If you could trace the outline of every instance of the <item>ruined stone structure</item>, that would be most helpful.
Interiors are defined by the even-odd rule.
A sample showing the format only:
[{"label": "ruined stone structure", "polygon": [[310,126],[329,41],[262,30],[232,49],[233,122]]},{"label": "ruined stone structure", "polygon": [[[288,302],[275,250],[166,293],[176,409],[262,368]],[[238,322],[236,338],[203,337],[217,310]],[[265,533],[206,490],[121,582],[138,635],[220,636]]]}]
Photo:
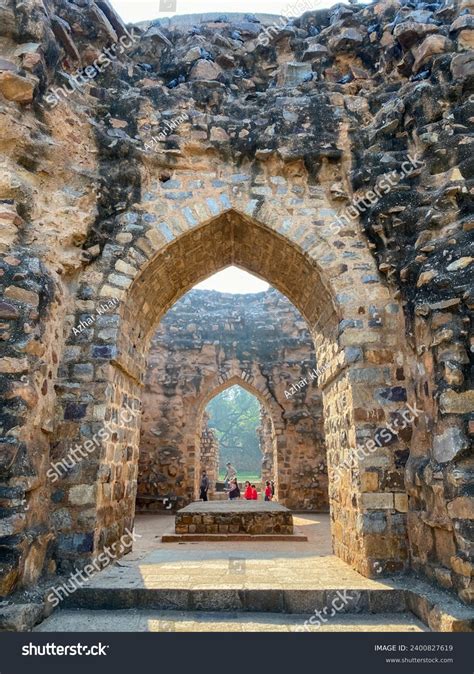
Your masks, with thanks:
[{"label": "ruined stone structure", "polygon": [[[309,12],[289,26],[264,34],[264,23],[247,19],[162,28],[155,24],[133,34],[136,42],[106,0],[5,2],[0,5],[0,86],[2,167],[0,171],[1,319],[0,596],[36,584],[39,578],[76,568],[114,542],[133,521],[137,482],[141,403],[149,342],[165,312],[198,281],[233,263],[263,278],[288,297],[304,317],[315,344],[322,393],[335,553],[366,576],[412,569],[472,601],[472,443],[474,398],[469,362],[473,300],[473,59],[472,0],[434,0],[430,4],[393,0]],[[398,419],[409,403],[417,416],[400,432],[379,432]],[[72,467],[60,479],[51,464],[67,459]],[[100,53],[121,38],[120,49]]]},{"label": "ruined stone structure", "polygon": [[[162,320],[151,344],[144,392],[138,480],[138,496],[173,496],[177,508],[197,498],[201,466],[201,418],[207,404],[217,393],[234,384],[239,384],[257,396],[265,412],[262,429],[266,471],[272,467],[271,479],[275,479],[278,501],[296,510],[328,511],[328,491],[322,401],[316,378],[309,375],[316,367],[314,349],[307,326],[301,315],[282,294],[274,290],[249,295],[229,295],[213,291],[193,290],[177,303]],[[307,380],[295,394],[290,393],[295,384]]]},{"label": "ruined stone structure", "polygon": [[[155,437],[160,432],[150,424],[146,424],[160,419],[161,409],[153,407],[146,408],[147,397],[144,397],[145,406],[142,416],[142,427],[140,447],[145,440],[149,450],[140,451],[136,506],[136,512],[155,512],[163,510],[174,510],[180,503],[176,487],[182,478],[178,473],[178,468],[173,458],[174,450],[173,446],[156,446]],[[196,453],[200,463],[198,467],[200,477],[204,469],[210,481],[210,485],[208,494],[211,499],[215,494],[219,471],[219,442],[213,429],[208,426],[209,416],[204,410],[200,430],[196,430],[198,449]],[[148,402],[154,402],[148,388]],[[198,498],[200,492],[195,492],[192,498]],[[145,424],[148,430],[144,435]]]},{"label": "ruined stone structure", "polygon": [[[215,492],[219,474],[219,444],[214,430],[208,426],[209,416],[204,411],[201,426],[201,430],[199,446],[200,462],[200,471],[205,470],[210,483],[209,490],[209,496],[212,497]],[[137,490],[137,498],[140,491],[141,480],[139,475]]]}]

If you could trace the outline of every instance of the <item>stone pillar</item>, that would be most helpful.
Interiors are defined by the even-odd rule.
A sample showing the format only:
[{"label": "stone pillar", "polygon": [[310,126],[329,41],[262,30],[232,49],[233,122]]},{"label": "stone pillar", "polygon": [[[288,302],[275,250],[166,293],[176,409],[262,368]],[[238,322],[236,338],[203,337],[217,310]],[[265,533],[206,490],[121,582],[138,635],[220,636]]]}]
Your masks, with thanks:
[{"label": "stone pillar", "polygon": [[215,492],[219,469],[219,444],[215,432],[208,426],[209,416],[207,412],[204,412],[203,416],[201,433],[200,438],[200,445],[201,469],[198,478],[199,482],[203,470],[205,469],[210,482],[209,493],[209,497],[213,496]]},{"label": "stone pillar", "polygon": [[261,407],[260,415],[261,423],[257,431],[259,437],[260,445],[262,452],[262,460],[261,479],[263,485],[266,480],[274,480],[274,437],[271,419],[269,415],[263,407]]}]

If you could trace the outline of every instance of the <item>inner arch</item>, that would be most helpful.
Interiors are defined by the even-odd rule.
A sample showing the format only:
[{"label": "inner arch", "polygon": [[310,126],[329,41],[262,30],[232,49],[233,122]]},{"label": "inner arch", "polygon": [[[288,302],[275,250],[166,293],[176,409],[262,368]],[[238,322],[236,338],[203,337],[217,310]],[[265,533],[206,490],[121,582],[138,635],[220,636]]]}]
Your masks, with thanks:
[{"label": "inner arch", "polygon": [[286,296],[296,307],[306,320],[312,332],[317,330],[319,336],[334,340],[337,322],[335,304],[320,271],[301,249],[277,232],[234,210],[230,210],[205,224],[182,235],[169,244],[164,250],[153,256],[131,285],[122,312],[122,328],[119,338],[117,360],[122,368],[138,380],[142,381],[145,368],[146,352],[153,331],[164,314],[179,298],[199,282],[230,265],[239,267],[266,281]]},{"label": "inner arch", "polygon": [[[196,471],[200,476],[205,469],[211,481],[211,499],[225,498],[223,479],[227,462],[231,463],[236,469],[239,482],[243,484],[247,480],[260,486],[262,479],[262,466],[264,459],[264,444],[260,435],[264,407],[262,401],[247,387],[236,382],[211,396],[200,416],[198,430],[201,434],[199,464]],[[274,453],[275,432],[272,422],[271,443],[271,455],[266,460],[275,468]]]}]

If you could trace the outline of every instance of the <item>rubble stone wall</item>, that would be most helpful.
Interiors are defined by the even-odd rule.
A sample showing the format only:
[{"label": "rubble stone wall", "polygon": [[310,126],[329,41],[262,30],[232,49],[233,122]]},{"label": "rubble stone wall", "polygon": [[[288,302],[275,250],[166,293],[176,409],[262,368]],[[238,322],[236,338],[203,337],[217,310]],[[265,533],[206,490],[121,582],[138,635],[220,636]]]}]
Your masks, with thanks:
[{"label": "rubble stone wall", "polygon": [[[472,602],[473,436],[472,354],[473,266],[473,0],[418,2],[392,0],[313,11],[273,33],[255,19],[141,27],[132,34],[106,1],[52,2],[7,0],[0,5],[0,104],[1,108],[0,231],[2,306],[0,529],[0,586],[2,594],[32,583],[38,576],[81,565],[121,535],[134,518],[140,419],[119,414],[127,406],[140,405],[148,344],[165,311],[199,280],[232,263],[264,277],[291,300],[305,318],[315,342],[317,363],[329,365],[321,378],[335,552],[365,575],[411,567]],[[384,443],[369,443],[379,430],[395,422],[408,404],[418,410],[415,421]],[[50,462],[64,460],[77,445],[81,450],[66,475],[55,481],[48,475]],[[122,38],[128,40],[107,63],[100,51]],[[90,64],[95,77],[78,79],[77,69]],[[105,300],[119,301],[105,316],[98,313]],[[367,442],[372,449],[355,457],[354,447]],[[76,327],[93,315],[96,319],[83,330]]]},{"label": "rubble stone wall", "polygon": [[268,540],[272,540],[272,536],[292,535],[294,532],[293,517],[290,511],[281,511],[277,510],[263,511],[249,510],[242,507],[242,503],[233,503],[233,509],[226,508],[225,512],[209,512],[205,513],[181,511],[177,513],[175,521],[175,534],[233,534],[253,536],[258,535],[268,536]]},{"label": "rubble stone wall", "polygon": [[[274,453],[274,434],[272,420],[265,408],[261,406],[260,415],[260,425],[257,430],[262,452],[262,459],[261,482],[263,486],[267,480],[275,480],[274,475],[275,475],[274,464],[275,460]],[[322,473],[327,469],[326,455],[324,454],[323,460],[318,467],[319,472]],[[312,416],[316,410],[312,410]],[[324,433],[322,437],[324,438]]]}]

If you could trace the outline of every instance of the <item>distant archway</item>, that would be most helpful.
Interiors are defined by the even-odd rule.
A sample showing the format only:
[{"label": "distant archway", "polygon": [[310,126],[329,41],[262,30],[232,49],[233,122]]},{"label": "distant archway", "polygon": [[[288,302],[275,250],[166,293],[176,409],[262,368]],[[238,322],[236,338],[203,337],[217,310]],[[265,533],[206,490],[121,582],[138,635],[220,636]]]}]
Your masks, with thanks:
[{"label": "distant archway", "polygon": [[[275,289],[246,294],[230,294],[215,290],[194,289],[179,300],[161,321],[152,338],[143,393],[143,410],[141,423],[137,505],[140,510],[161,510],[163,498],[170,497],[176,509],[196,498],[195,465],[200,443],[195,438],[201,427],[200,411],[204,394],[222,389],[223,384],[237,377],[236,383],[247,382],[260,391],[274,410],[273,417],[279,420],[278,436],[281,447],[281,464],[284,468],[280,495],[293,510],[325,512],[329,509],[322,395],[316,383],[308,374],[316,369],[314,345],[303,317],[289,300]],[[261,442],[265,449],[265,479],[274,479],[273,421],[264,404],[262,414]],[[204,428],[201,443],[204,454],[212,455],[215,449],[211,432]],[[307,375],[308,379],[297,395],[289,394],[288,390]]]},{"label": "distant archway", "polygon": [[270,419],[271,429],[265,424],[265,436],[263,432],[262,420],[268,417],[259,400],[249,391],[237,384],[219,393],[210,400],[203,411],[201,426],[200,461],[198,471],[200,475],[205,469],[210,480],[210,499],[222,499],[227,495],[223,491],[225,484],[225,477],[228,461],[234,466],[237,472],[238,480],[244,487],[246,480],[260,489],[263,479],[273,479],[273,470],[267,470],[264,477],[262,473],[264,465],[274,468],[274,439],[273,425]]},{"label": "distant archway", "polygon": [[[277,437],[283,438],[282,430],[284,426],[280,409],[269,391],[262,391],[245,378],[245,372],[243,377],[235,375],[220,384],[220,386],[204,396],[199,405],[198,410],[198,425],[196,431],[196,448],[200,446],[201,431],[203,424],[203,417],[208,404],[214,399],[225,391],[237,386],[247,391],[257,399],[262,409],[264,409],[270,420],[271,428],[272,462],[276,493],[278,497],[278,486],[279,482],[278,477],[278,455],[279,451]],[[196,474],[195,492],[198,496],[199,488],[200,470],[202,466],[202,457],[199,452],[196,452],[195,474]],[[279,436],[276,433],[276,427],[280,430]],[[238,469],[240,466],[234,466]]]}]

